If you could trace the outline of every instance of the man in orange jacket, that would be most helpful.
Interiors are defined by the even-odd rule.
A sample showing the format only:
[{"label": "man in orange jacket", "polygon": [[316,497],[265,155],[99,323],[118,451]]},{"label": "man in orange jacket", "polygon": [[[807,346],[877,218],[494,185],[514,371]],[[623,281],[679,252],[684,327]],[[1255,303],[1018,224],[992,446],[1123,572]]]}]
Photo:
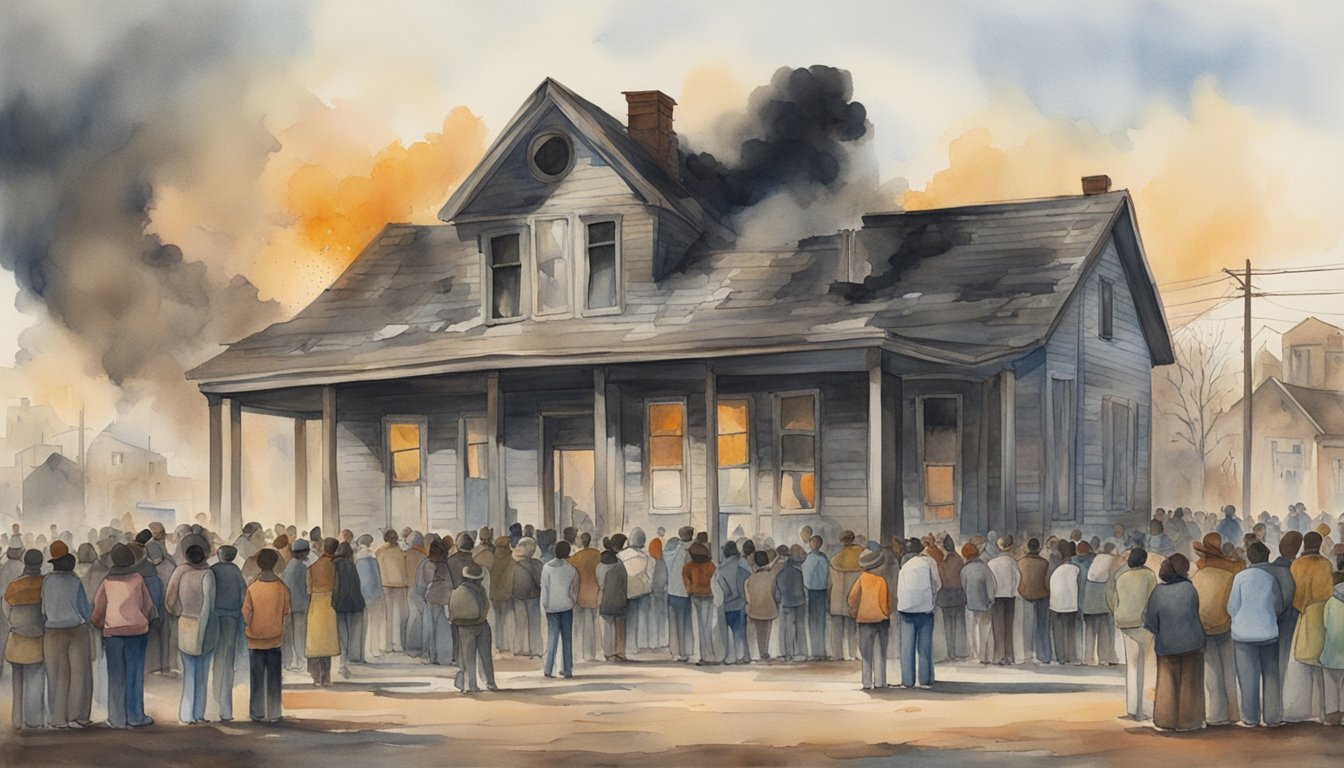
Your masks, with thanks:
[{"label": "man in orange jacket", "polygon": [[887,583],[876,571],[882,567],[884,560],[882,552],[867,550],[859,557],[858,564],[862,570],[848,595],[848,614],[857,622],[860,655],[862,660],[861,676],[863,690],[887,687],[886,677],[887,655],[889,633],[890,601]]}]

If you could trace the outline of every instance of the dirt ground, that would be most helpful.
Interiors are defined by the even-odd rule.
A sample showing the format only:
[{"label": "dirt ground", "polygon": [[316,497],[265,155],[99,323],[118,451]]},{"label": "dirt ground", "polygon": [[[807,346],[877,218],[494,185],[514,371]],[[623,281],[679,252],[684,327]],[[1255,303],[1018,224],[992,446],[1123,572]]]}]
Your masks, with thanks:
[{"label": "dirt ground", "polygon": [[246,670],[234,695],[240,722],[182,726],[176,720],[180,681],[151,674],[147,682],[147,708],[158,723],[142,730],[114,731],[103,727],[16,733],[10,729],[9,672],[0,681],[0,766],[191,766],[195,768],[234,766],[490,766],[836,766],[929,765],[950,766],[1133,765],[1135,760],[1179,766],[1294,763],[1295,767],[1336,763],[1344,731],[1306,723],[1268,731],[1221,727],[1183,735],[1157,733],[1124,718],[1122,668],[941,666],[935,689],[860,691],[857,663],[764,664],[730,667],[686,667],[648,656],[622,664],[577,664],[572,680],[545,679],[534,662],[506,657],[498,662],[499,691],[466,697],[451,688],[451,671],[398,656],[355,668],[329,690],[314,689],[303,676],[285,674],[285,720],[275,725],[257,725],[246,720]]}]

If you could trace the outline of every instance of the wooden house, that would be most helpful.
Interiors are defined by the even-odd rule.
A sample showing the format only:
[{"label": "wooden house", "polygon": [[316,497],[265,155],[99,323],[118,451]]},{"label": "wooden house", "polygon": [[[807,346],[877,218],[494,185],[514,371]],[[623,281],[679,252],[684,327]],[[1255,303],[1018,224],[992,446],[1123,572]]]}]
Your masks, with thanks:
[{"label": "wooden house", "polygon": [[[848,528],[871,538],[931,531],[1097,529],[1145,520],[1149,504],[1150,369],[1173,360],[1167,326],[1136,226],[1131,198],[1097,179],[1083,196],[867,216],[862,228],[751,251],[734,246],[731,222],[679,183],[671,99],[658,92],[628,92],[629,127],[550,79],[534,92],[441,212],[442,225],[388,225],[335,283],[295,317],[241,340],[190,374],[211,403],[211,511],[237,529],[242,523],[239,427],[245,410],[295,418],[297,515],[308,521],[306,420],[319,420],[320,518],[327,530],[399,527],[454,531],[519,522],[606,532],[696,526],[714,536],[760,535],[791,543],[805,524],[831,535]],[[232,469],[224,478],[226,425]]]}]

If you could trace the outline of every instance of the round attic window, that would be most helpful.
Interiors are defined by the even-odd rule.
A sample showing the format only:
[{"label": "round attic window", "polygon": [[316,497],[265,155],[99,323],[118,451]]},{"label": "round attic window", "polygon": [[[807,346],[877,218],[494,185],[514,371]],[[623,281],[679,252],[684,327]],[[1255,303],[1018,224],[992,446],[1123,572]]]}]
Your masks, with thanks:
[{"label": "round attic window", "polygon": [[563,134],[551,132],[538,135],[532,141],[529,148],[529,164],[532,171],[540,180],[552,182],[558,181],[572,168],[574,157],[573,147],[569,138]]}]

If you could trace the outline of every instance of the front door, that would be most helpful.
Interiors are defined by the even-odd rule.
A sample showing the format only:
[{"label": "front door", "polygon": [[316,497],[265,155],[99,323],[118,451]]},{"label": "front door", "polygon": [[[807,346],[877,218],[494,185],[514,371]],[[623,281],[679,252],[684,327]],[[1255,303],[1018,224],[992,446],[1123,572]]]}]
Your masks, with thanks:
[{"label": "front door", "polygon": [[544,527],[559,530],[572,526],[591,531],[595,530],[594,509],[595,483],[595,455],[593,437],[593,418],[591,412],[546,414],[542,416],[542,463],[544,518]]}]

